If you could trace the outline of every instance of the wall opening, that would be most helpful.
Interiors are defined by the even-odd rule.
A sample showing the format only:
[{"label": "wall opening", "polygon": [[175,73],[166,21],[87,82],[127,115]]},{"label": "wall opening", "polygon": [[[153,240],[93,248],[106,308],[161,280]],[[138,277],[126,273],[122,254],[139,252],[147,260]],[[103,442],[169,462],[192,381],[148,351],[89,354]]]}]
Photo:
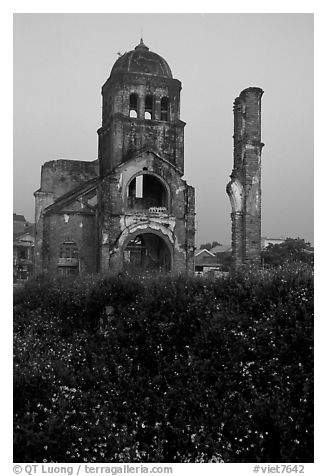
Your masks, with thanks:
[{"label": "wall opening", "polygon": [[66,241],[61,244],[59,250],[58,267],[60,274],[78,274],[79,268],[79,255],[78,248],[75,242],[71,241]]},{"label": "wall opening", "polygon": [[151,95],[147,95],[145,98],[145,119],[152,119],[153,111],[153,98]]},{"label": "wall opening", "polygon": [[125,248],[123,255],[124,255],[124,269],[133,271],[134,272],[147,272],[156,271],[169,272],[171,269],[171,253],[167,245],[163,239],[157,235],[152,233],[143,233],[130,240]]},{"label": "wall opening", "polygon": [[162,182],[156,176],[149,174],[142,174],[133,178],[130,183],[127,190],[127,202],[128,208],[136,210],[148,210],[153,207],[163,209],[160,211],[168,210],[168,193],[166,188]]},{"label": "wall opening", "polygon": [[138,112],[137,114],[138,106],[138,98],[137,94],[133,93],[131,95],[130,93],[129,110],[129,117],[136,118],[138,117]]},{"label": "wall opening", "polygon": [[138,198],[143,198],[143,175],[140,175],[135,178],[135,197]]},{"label": "wall opening", "polygon": [[168,121],[168,117],[169,101],[168,97],[163,97],[161,100],[161,110],[160,119],[163,121]]}]

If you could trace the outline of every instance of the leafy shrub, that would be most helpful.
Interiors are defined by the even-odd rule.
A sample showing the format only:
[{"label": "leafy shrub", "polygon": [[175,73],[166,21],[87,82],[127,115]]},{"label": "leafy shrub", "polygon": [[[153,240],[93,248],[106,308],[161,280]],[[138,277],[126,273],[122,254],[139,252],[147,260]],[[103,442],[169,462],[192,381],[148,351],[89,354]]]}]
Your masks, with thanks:
[{"label": "leafy shrub", "polygon": [[305,242],[305,240],[300,238],[286,238],[285,241],[279,244],[269,244],[261,253],[261,259],[264,266],[269,267],[280,266],[289,263],[304,263],[313,266],[314,262],[314,251],[309,242]]},{"label": "leafy shrub", "polygon": [[31,282],[15,296],[14,449],[15,461],[56,462],[313,462],[313,282],[312,269],[304,265],[290,266],[269,271],[253,272],[216,280],[168,276],[148,277],[89,277],[71,281],[47,278]]}]

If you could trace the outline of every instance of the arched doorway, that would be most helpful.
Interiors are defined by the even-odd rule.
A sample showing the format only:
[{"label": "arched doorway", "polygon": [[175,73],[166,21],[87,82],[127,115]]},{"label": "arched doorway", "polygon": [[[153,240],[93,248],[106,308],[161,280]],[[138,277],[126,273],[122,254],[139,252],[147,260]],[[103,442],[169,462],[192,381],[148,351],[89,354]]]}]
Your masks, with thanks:
[{"label": "arched doorway", "polygon": [[147,232],[149,233],[140,233],[130,239],[125,246],[123,254],[124,264],[124,269],[133,271],[134,272],[156,271],[169,272],[171,269],[171,252],[164,239],[157,235],[158,234]]}]

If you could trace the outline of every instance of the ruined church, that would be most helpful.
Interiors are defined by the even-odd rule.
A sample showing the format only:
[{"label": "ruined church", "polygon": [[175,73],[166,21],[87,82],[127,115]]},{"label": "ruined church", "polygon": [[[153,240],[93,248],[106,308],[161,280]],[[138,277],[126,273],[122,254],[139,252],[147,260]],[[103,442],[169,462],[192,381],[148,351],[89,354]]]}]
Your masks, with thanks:
[{"label": "ruined church", "polygon": [[[132,50],[119,57],[113,66],[109,77],[102,88],[102,124],[98,131],[98,159],[94,161],[58,160],[46,162],[42,167],[40,189],[35,192],[35,231],[34,268],[36,273],[47,271],[53,274],[103,273],[118,273],[124,270],[136,271],[173,272],[190,274],[194,273],[195,227],[195,189],[184,181],[184,123],[180,118],[180,100],[181,82],[173,77],[169,66],[163,58],[150,50],[141,39],[140,43]],[[234,103],[234,165],[227,188],[232,208],[232,269],[237,270],[245,266],[260,266],[261,221],[261,99],[263,92],[260,88],[251,87],[242,91]]]},{"label": "ruined church", "polygon": [[194,266],[195,220],[195,203],[194,188],[183,181],[184,167],[184,123],[180,118],[180,100],[181,82],[173,77],[169,66],[163,58],[150,50],[141,39],[140,43],[132,50],[119,57],[113,66],[109,77],[102,88],[102,124],[98,131],[98,161],[55,160],[47,162],[42,166],[40,187],[35,193],[35,214],[36,226],[35,249],[35,273],[46,271],[55,274],[102,273],[118,273],[123,270],[160,271],[170,271],[182,273],[193,273]]}]

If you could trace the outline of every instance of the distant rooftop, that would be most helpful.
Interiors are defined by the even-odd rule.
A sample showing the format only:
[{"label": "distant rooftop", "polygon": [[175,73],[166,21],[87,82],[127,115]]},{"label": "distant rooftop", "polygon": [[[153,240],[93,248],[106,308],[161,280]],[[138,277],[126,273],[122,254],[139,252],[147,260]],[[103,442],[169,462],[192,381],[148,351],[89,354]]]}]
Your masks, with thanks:
[{"label": "distant rooftop", "polygon": [[19,215],[15,213],[13,213],[13,221],[22,222],[26,222],[26,220],[24,216],[23,215]]},{"label": "distant rooftop", "polygon": [[214,254],[218,253],[222,253],[231,251],[232,248],[230,244],[221,244],[223,245],[218,245],[210,249],[210,252]]}]

